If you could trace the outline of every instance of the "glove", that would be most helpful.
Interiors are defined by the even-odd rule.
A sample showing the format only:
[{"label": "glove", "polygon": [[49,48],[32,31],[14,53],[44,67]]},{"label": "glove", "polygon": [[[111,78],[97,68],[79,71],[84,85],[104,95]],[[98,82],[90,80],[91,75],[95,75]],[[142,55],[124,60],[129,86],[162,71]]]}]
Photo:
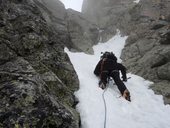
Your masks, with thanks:
[{"label": "glove", "polygon": [[105,85],[102,81],[99,81],[99,87],[103,89],[107,88],[106,87],[106,83]]},{"label": "glove", "polygon": [[123,81],[126,82],[127,82],[127,78],[123,78]]},{"label": "glove", "polygon": [[126,76],[122,76],[121,79],[122,77],[122,81],[127,82],[127,80]]},{"label": "glove", "polygon": [[124,82],[127,82],[127,79],[123,79]]}]

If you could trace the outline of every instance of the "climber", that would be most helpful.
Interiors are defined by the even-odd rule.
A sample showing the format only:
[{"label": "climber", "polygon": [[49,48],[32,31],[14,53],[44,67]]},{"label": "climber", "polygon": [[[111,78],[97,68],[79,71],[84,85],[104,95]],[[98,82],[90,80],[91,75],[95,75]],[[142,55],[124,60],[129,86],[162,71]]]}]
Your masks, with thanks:
[{"label": "climber", "polygon": [[[103,90],[104,88],[105,90],[108,79],[109,78],[111,77],[114,81],[118,88],[121,93],[121,94],[126,100],[130,101],[130,93],[123,82],[124,81],[125,82],[127,81],[126,70],[126,69],[122,64],[118,63],[117,62],[117,57],[112,53],[114,52],[105,52],[101,57],[100,61],[98,63],[95,68],[94,73],[96,76],[100,77],[99,88],[100,86]],[[121,71],[122,76],[123,80],[123,81],[120,78],[119,70],[120,71]]]}]

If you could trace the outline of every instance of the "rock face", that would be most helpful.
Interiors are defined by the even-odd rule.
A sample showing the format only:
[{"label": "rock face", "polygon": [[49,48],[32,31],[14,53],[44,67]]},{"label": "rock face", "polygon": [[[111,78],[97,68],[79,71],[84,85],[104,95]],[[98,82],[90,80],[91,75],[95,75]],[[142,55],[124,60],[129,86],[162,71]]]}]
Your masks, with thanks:
[{"label": "rock face", "polygon": [[83,15],[79,12],[77,12],[73,10],[69,9],[68,11],[67,9],[67,14],[68,30],[70,37],[70,38],[72,42],[74,47],[73,48],[78,50],[83,51],[86,53],[93,53],[93,51],[92,46],[99,42],[99,31],[97,25],[94,25],[96,24],[90,22],[86,19],[84,15]]},{"label": "rock face", "polygon": [[[92,20],[96,23],[96,19],[101,22],[97,22],[103,30],[103,41],[106,41],[113,34],[116,29],[120,29],[122,34],[125,34],[129,36],[126,42],[126,44],[121,56],[125,65],[128,69],[128,71],[136,74],[155,82],[151,87],[155,92],[164,96],[165,103],[170,103],[170,72],[169,74],[170,66],[170,23],[170,14],[169,16],[170,8],[170,0],[142,0],[137,4],[132,1],[134,0],[126,0],[116,1],[112,0],[113,3],[111,3],[111,0],[101,0],[96,6],[96,0],[85,0],[83,4],[83,13],[88,17],[96,17]],[[122,3],[126,2],[127,7]],[[111,4],[103,4],[107,2]],[[96,7],[93,10],[92,7],[94,6]],[[118,9],[118,5],[121,7]]]},{"label": "rock face", "polygon": [[76,100],[73,94],[78,88],[78,78],[68,57],[64,52],[64,46],[71,48],[72,44],[67,26],[67,21],[65,20],[67,12],[64,8],[63,4],[58,1],[51,0],[52,3],[45,3],[45,0],[5,0],[0,0],[0,91],[1,89],[0,98],[0,127],[6,128],[21,127],[29,128],[33,127],[40,128],[79,128],[79,116],[74,108]]},{"label": "rock face", "polygon": [[49,1],[45,0],[34,0],[35,2],[39,7],[42,13],[48,24],[51,28],[52,29],[57,32],[58,36],[59,34],[61,38],[62,36],[62,40],[70,40],[68,41],[70,42],[65,45],[71,49],[69,50],[76,51],[82,51],[88,53],[93,53],[92,46],[98,42],[99,38],[99,32],[97,27],[98,26],[93,23],[89,22],[81,13],[70,9],[66,10],[65,10],[64,6],[60,1],[52,0]]}]

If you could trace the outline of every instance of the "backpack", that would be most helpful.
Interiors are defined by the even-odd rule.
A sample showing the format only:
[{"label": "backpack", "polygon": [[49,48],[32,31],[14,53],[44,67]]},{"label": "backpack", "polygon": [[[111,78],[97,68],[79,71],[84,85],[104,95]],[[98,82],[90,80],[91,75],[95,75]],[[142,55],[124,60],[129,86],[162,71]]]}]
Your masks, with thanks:
[{"label": "backpack", "polygon": [[[100,60],[96,66],[94,72],[95,75],[98,76],[99,76],[101,72],[103,69],[103,65],[107,59],[111,59],[112,60],[116,63],[117,63],[117,57],[112,53],[114,52],[109,52],[105,51],[107,52],[102,53],[104,52],[100,53],[102,54],[100,58]],[[106,59],[106,60],[105,61],[105,59]]]},{"label": "backpack", "polygon": [[109,52],[107,51],[101,54],[103,55],[100,57],[101,60],[106,59],[110,59],[116,61],[117,61],[117,57],[112,53],[114,52]]}]

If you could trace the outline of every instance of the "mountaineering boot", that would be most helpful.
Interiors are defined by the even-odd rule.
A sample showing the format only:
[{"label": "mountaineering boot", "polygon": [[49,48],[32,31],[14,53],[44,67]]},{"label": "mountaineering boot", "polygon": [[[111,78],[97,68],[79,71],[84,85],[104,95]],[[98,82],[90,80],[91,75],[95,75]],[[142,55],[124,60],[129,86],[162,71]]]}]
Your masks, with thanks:
[{"label": "mountaineering boot", "polygon": [[106,87],[106,83],[105,85],[101,80],[99,83],[99,87],[103,89],[107,88]]},{"label": "mountaineering boot", "polygon": [[122,96],[126,99],[126,100],[131,101],[130,96],[130,92],[126,89],[123,94]]}]

